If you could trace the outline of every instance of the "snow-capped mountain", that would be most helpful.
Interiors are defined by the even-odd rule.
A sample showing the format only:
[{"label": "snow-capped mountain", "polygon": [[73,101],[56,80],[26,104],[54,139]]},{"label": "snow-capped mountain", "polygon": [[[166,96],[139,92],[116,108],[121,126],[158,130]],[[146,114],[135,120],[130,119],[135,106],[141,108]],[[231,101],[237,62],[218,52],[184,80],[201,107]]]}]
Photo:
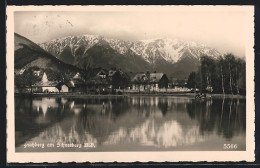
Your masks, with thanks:
[{"label": "snow-capped mountain", "polygon": [[70,36],[53,40],[40,44],[41,49],[42,48],[64,62],[81,68],[86,65],[90,65],[96,67],[108,68],[115,67],[126,72],[137,72],[154,71],[166,73],[171,78],[178,78],[182,79],[188,76],[190,72],[197,70],[199,63],[199,59],[201,55],[206,55],[214,57],[221,55],[222,54],[215,49],[205,45],[193,42],[175,39],[166,38],[135,41],[127,41],[116,39],[107,38],[97,35],[83,35],[79,36]]},{"label": "snow-capped mountain", "polygon": [[187,53],[190,53],[190,55],[198,59],[202,55],[206,55],[210,56],[215,57],[219,56],[220,54],[216,49],[200,44],[193,42],[184,41],[182,40],[165,38],[165,39],[144,40],[141,41],[141,42],[134,46],[134,50],[144,57],[147,61],[152,62],[153,59],[157,57],[161,57],[168,62],[175,63],[179,61],[183,58],[187,56]]},{"label": "snow-capped mountain", "polygon": [[51,41],[40,44],[39,45],[40,47],[57,57],[58,56],[67,48],[69,47],[73,56],[76,56],[77,50],[81,50],[83,46],[84,50],[83,54],[84,53],[91,47],[97,43],[99,42],[99,40],[103,37],[96,35],[85,35],[81,36],[70,36],[58,39],[51,40]]},{"label": "snow-capped mountain", "polygon": [[74,58],[84,55],[87,51],[89,49],[99,42],[107,42],[111,48],[115,50],[119,53],[123,55],[130,51],[142,57],[146,61],[151,64],[154,64],[158,59],[163,60],[169,63],[175,63],[188,56],[193,57],[197,59],[202,55],[206,55],[214,57],[221,55],[215,48],[209,47],[198,43],[174,39],[167,38],[135,41],[124,41],[122,40],[105,38],[101,36],[97,35],[84,35],[80,36],[71,36],[53,40],[38,45],[45,50],[49,52],[59,58],[65,50],[70,50],[72,55]]}]

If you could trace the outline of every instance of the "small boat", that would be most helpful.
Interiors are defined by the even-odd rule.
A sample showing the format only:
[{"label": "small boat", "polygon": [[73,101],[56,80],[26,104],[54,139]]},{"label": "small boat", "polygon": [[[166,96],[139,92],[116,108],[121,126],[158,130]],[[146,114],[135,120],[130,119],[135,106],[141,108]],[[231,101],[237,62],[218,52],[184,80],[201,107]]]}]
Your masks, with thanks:
[{"label": "small boat", "polygon": [[197,99],[206,99],[206,97],[207,99],[206,94],[198,94],[194,97]]}]

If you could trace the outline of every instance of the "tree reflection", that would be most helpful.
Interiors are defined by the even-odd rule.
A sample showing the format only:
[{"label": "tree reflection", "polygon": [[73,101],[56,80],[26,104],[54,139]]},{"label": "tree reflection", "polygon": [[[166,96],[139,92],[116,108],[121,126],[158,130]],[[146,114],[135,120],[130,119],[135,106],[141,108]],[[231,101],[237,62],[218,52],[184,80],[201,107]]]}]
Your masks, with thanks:
[{"label": "tree reflection", "polygon": [[202,136],[206,133],[210,133],[214,131],[216,131],[219,135],[223,135],[225,138],[230,139],[236,134],[238,134],[242,131],[243,132],[245,132],[245,105],[242,105],[238,102],[243,101],[245,102],[245,99],[232,99],[225,98],[221,99],[211,99],[202,101],[194,100],[192,102],[187,104],[187,113],[189,114],[190,118],[198,120],[200,123],[200,129]]},{"label": "tree reflection", "polygon": [[159,102],[158,105],[158,107],[161,111],[163,115],[164,116],[165,116],[168,110],[168,102]]}]

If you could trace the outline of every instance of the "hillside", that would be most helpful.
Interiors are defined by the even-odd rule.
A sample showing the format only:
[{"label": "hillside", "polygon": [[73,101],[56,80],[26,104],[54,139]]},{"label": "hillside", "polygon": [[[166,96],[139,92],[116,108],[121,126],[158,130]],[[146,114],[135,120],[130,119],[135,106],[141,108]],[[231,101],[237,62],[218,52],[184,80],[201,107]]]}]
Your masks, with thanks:
[{"label": "hillside", "polygon": [[14,72],[17,74],[23,74],[23,72],[31,68],[32,67],[36,67],[40,69],[41,73],[46,72],[50,80],[59,80],[54,78],[56,77],[50,77],[54,74],[68,74],[69,76],[70,77],[78,72],[78,68],[75,67],[69,64],[67,64],[58,59],[49,53],[45,51],[40,47],[39,46],[28,39],[16,33],[14,35],[15,48],[14,46]]},{"label": "hillside", "polygon": [[37,66],[38,67],[42,70],[46,70],[51,71],[58,73],[66,73],[64,72],[76,73],[78,69],[71,65],[65,63],[55,57],[49,53],[45,51],[40,47],[39,46],[28,39],[16,33],[14,35],[15,48],[14,57],[14,63],[15,73],[21,73],[27,69],[31,67]]},{"label": "hillside", "polygon": [[109,68],[115,67],[124,71],[125,72],[138,72],[148,70],[150,70],[150,67],[148,63],[138,56],[130,51],[128,51],[123,55],[119,53],[115,50],[110,47],[107,43],[103,41],[96,44],[85,52],[83,56],[80,57],[76,57],[74,61],[74,65],[76,65],[81,68],[86,62],[92,66],[93,67],[98,68],[96,67],[101,67],[107,69],[111,69]]}]

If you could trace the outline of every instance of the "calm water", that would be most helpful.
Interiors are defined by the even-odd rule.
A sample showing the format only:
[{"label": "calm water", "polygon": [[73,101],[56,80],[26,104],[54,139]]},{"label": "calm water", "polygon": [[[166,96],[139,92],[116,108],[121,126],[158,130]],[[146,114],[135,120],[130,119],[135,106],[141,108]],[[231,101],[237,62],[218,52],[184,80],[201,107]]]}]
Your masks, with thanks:
[{"label": "calm water", "polygon": [[[246,122],[246,110],[245,99],[215,98],[204,100],[196,100],[190,97],[154,96],[150,97],[140,96],[135,96],[131,97],[81,98],[29,98],[15,97],[15,144],[17,152],[31,152],[84,151],[175,151],[190,150],[194,151],[203,150],[245,150]],[[237,144],[231,149],[224,149],[224,144]]]}]

